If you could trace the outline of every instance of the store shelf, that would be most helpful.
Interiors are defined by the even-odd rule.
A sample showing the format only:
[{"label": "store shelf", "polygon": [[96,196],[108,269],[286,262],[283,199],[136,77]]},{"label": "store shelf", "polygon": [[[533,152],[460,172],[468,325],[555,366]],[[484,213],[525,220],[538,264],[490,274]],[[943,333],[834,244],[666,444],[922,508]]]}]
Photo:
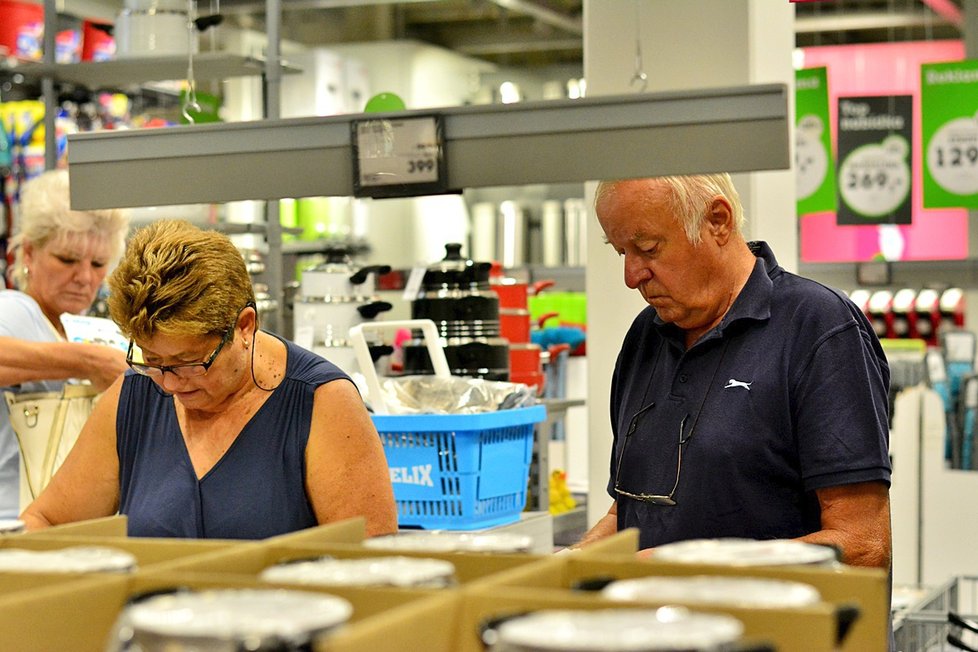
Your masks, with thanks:
[{"label": "store shelf", "polygon": [[73,208],[79,209],[146,206],[291,197],[353,195],[351,123],[358,119],[438,114],[443,116],[448,185],[458,189],[684,173],[786,169],[790,166],[787,87],[782,84],[497,105],[467,106],[383,114],[337,116],[176,127],[171,129],[79,134],[68,137]]},{"label": "store shelf", "polygon": [[[99,62],[85,62],[73,64],[54,64],[23,62],[13,66],[6,66],[3,70],[19,73],[32,78],[50,78],[58,82],[80,85],[93,90],[108,88],[121,88],[156,81],[181,80],[187,78],[188,56],[161,56],[117,59]],[[262,75],[265,62],[258,58],[219,52],[211,52],[194,55],[194,75],[196,80],[205,80]],[[283,65],[282,70],[286,73],[301,72],[293,66]]]}]

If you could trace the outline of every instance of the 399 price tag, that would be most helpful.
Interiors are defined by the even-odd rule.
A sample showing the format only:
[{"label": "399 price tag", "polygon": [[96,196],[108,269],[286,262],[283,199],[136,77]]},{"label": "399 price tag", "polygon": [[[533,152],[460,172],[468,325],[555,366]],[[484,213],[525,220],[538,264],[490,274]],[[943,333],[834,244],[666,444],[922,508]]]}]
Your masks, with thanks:
[{"label": "399 price tag", "polygon": [[403,118],[384,118],[360,120],[352,122],[354,161],[354,195],[360,197],[395,197],[446,192],[445,165],[441,116],[413,116]]}]

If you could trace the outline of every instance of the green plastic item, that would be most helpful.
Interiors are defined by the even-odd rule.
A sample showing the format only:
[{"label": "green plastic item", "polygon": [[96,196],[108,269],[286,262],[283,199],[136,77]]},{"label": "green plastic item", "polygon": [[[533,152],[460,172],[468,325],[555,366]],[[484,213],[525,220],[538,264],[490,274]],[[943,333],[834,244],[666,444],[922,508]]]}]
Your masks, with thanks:
[{"label": "green plastic item", "polygon": [[401,111],[405,110],[406,106],[403,100],[397,95],[393,93],[383,92],[373,96],[366,102],[364,113],[377,113]]}]

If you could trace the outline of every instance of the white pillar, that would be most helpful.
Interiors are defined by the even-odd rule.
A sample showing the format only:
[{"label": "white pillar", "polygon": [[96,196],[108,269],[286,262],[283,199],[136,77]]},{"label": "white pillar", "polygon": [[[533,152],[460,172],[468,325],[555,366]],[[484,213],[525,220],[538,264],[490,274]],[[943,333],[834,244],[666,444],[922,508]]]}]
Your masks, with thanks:
[{"label": "white pillar", "polygon": [[[793,88],[794,9],[789,3],[758,0],[584,0],[584,67],[588,96],[639,92],[637,86],[630,83],[636,71],[636,40],[640,36],[641,62],[649,92],[783,82]],[[590,526],[606,512],[611,500],[606,491],[610,451],[609,394],[610,380],[620,343],[629,324],[644,304],[638,294],[624,287],[622,264],[604,242],[592,212],[587,228],[588,376],[589,465],[588,522]],[[737,175],[735,179],[743,199],[748,220],[746,237],[768,240],[784,268],[797,269],[797,235],[793,171],[778,171]],[[593,182],[587,186],[589,205],[593,205]]]}]

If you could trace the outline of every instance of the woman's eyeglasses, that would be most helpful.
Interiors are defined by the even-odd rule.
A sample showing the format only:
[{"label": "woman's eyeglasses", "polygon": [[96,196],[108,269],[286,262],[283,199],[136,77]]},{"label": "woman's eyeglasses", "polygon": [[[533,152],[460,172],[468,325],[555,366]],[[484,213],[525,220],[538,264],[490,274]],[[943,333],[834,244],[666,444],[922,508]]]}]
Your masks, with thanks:
[{"label": "woman's eyeglasses", "polygon": [[153,365],[132,361],[134,341],[130,340],[126,361],[129,367],[138,374],[151,377],[162,377],[165,372],[169,372],[180,378],[189,378],[203,376],[212,365],[223,348],[232,337],[234,330],[234,325],[226,330],[219,344],[212,354],[204,362],[175,365]]},{"label": "woman's eyeglasses", "polygon": [[625,456],[629,441],[636,430],[640,418],[656,404],[651,403],[637,411],[631,419],[625,434],[625,438],[618,461],[615,477],[614,490],[618,495],[661,506],[673,506],[677,504],[674,497],[679,483],[681,471],[683,446],[692,436],[695,429],[695,423],[689,434],[684,437],[685,425],[689,415],[684,416],[679,425],[678,452],[677,471],[674,485],[668,494],[656,494],[634,493],[623,490],[620,485],[620,477],[622,462]]}]

